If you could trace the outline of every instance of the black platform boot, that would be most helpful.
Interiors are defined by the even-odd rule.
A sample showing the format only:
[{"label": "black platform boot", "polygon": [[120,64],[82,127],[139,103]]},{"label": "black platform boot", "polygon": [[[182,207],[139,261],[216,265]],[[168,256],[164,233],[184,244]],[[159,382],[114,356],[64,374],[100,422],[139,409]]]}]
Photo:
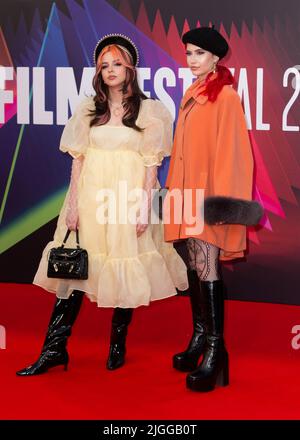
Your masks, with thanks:
[{"label": "black platform boot", "polygon": [[229,377],[228,354],[226,350],[223,336],[224,326],[224,301],[223,284],[221,280],[215,281],[201,281],[201,288],[207,299],[207,333],[205,350],[204,350],[202,362],[196,370],[187,375],[186,382],[188,388],[195,391],[212,391],[216,385],[225,386],[229,384]]},{"label": "black platform boot", "polygon": [[42,350],[39,358],[35,363],[23,369],[16,372],[17,375],[22,376],[30,376],[44,373],[50,368],[61,365],[63,365],[65,370],[67,369],[69,357],[66,347],[68,338],[71,334],[72,327],[79,312],[82,302],[83,296],[83,292],[74,290],[68,299],[57,299],[51,316]]},{"label": "black platform boot", "polygon": [[199,279],[196,270],[189,270],[188,273],[190,296],[193,324],[193,334],[186,350],[173,356],[173,367],[178,370],[187,372],[196,369],[200,356],[202,355],[205,343],[205,299],[202,293]]},{"label": "black platform boot", "polygon": [[131,308],[115,308],[113,313],[111,334],[109,354],[106,365],[107,369],[112,370],[116,369],[120,367],[124,364],[125,360],[126,346],[126,339],[128,327],[132,319],[133,309]]}]

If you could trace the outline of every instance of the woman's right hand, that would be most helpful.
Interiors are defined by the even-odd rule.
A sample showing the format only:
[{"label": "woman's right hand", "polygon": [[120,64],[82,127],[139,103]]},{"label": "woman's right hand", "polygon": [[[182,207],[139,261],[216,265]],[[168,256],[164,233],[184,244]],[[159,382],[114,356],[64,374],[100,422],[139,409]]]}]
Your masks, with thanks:
[{"label": "woman's right hand", "polygon": [[69,230],[74,231],[79,228],[79,219],[78,210],[75,208],[73,208],[68,210],[66,218],[66,225]]}]

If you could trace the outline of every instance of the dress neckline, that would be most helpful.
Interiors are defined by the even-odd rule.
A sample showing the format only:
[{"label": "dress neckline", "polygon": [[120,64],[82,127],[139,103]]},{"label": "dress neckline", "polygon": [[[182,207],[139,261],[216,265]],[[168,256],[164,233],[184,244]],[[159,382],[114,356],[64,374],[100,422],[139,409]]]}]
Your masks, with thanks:
[{"label": "dress neckline", "polygon": [[132,127],[128,127],[124,125],[117,125],[103,124],[105,125],[100,125],[96,127],[105,127],[120,128],[130,128]]}]

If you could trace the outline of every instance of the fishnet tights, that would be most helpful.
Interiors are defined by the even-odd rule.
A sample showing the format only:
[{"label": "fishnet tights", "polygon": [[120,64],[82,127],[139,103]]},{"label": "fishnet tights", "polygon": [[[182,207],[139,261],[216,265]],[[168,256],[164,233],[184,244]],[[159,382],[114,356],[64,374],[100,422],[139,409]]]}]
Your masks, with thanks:
[{"label": "fishnet tights", "polygon": [[214,281],[220,279],[219,268],[219,248],[205,241],[200,240],[192,237],[187,239],[187,246],[189,254],[189,265],[192,270],[196,270],[199,278],[202,281]]}]

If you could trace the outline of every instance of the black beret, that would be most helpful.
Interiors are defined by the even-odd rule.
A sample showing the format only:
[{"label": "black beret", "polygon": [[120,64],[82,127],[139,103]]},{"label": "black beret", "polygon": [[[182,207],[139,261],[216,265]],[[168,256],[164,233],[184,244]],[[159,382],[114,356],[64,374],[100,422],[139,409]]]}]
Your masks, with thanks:
[{"label": "black beret", "polygon": [[100,39],[97,44],[94,50],[93,61],[96,66],[97,59],[103,48],[109,45],[117,45],[121,46],[130,53],[134,65],[137,66],[139,59],[138,49],[132,40],[128,37],[122,34],[109,34]]},{"label": "black beret", "polygon": [[195,45],[216,55],[221,59],[227,54],[229,48],[227,42],[223,36],[216,30],[212,27],[201,27],[199,28],[191,29],[182,36],[182,42],[185,44],[190,43]]}]

